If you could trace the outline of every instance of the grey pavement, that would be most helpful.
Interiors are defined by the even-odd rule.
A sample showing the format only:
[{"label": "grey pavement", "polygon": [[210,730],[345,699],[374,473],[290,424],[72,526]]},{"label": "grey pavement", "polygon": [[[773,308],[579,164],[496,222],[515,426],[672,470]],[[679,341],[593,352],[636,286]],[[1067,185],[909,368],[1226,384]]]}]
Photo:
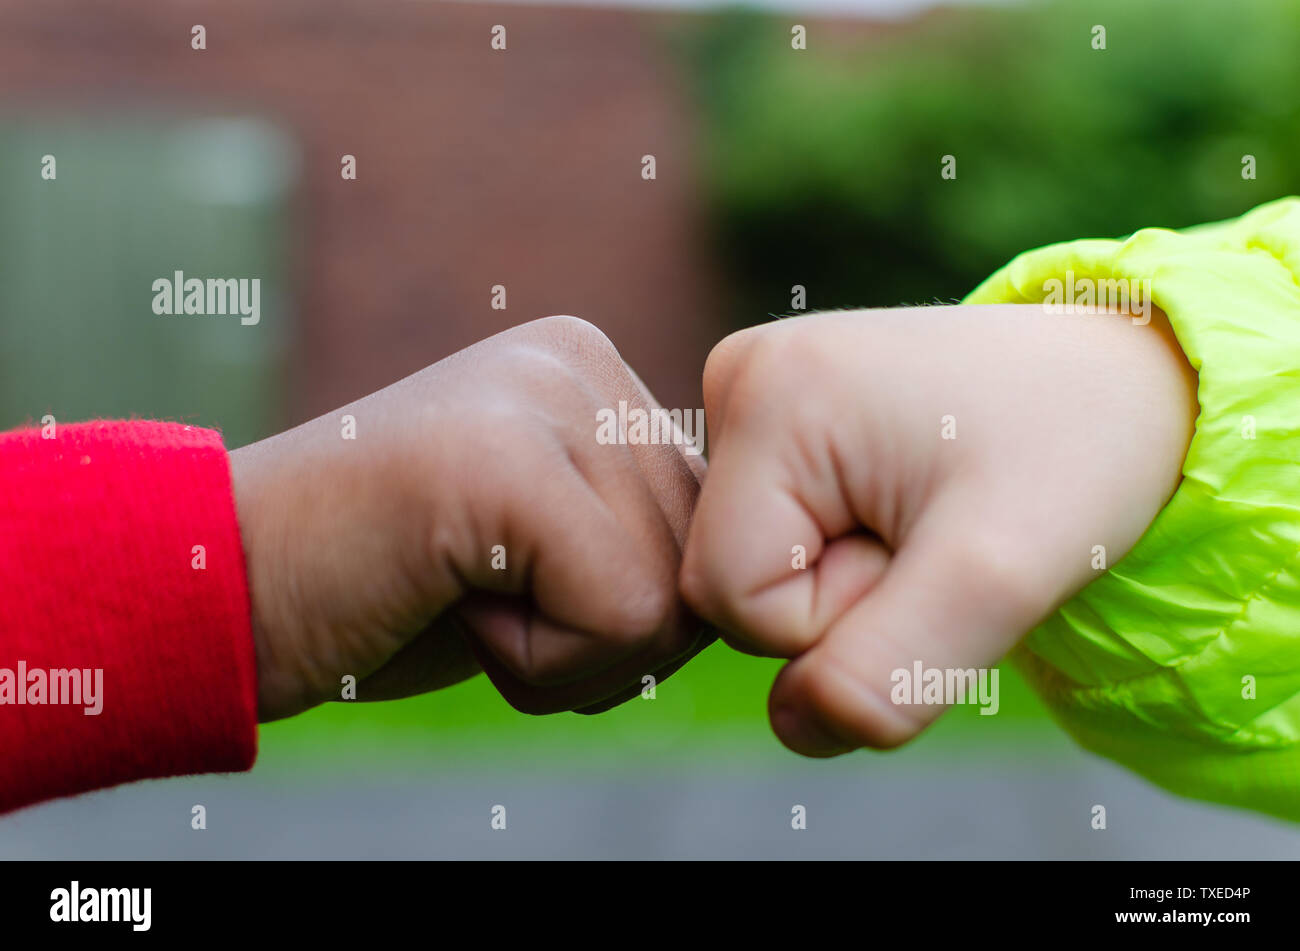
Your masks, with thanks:
[{"label": "grey pavement", "polygon": [[[965,756],[857,756],[830,762],[806,761],[780,751],[719,761],[666,754],[638,763],[569,763],[460,759],[369,763],[355,757],[340,758],[338,768],[278,763],[249,774],[142,783],[36,807],[0,820],[0,858],[423,859],[463,858],[760,859],[1064,859],[1292,859],[1300,856],[1300,826],[1173,797],[1119,768],[1066,746],[1029,757],[1014,748]],[[190,829],[192,805],[206,807],[207,830]],[[1107,809],[1107,829],[1091,829],[1092,806]],[[791,828],[793,806],[806,807],[807,829]],[[506,829],[491,829],[492,807],[505,806]]]}]

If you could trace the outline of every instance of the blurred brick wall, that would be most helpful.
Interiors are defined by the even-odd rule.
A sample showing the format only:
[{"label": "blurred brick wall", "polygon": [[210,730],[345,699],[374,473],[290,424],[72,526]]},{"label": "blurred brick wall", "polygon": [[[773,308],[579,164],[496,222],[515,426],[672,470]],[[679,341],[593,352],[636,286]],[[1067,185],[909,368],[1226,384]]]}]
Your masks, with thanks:
[{"label": "blurred brick wall", "polygon": [[[698,377],[709,347],[726,329],[702,232],[687,91],[661,35],[669,16],[639,12],[407,0],[233,0],[182,2],[134,0],[0,0],[0,106],[31,111],[160,105],[175,111],[260,113],[280,120],[299,141],[304,161],[293,230],[298,326],[290,351],[290,403],[280,421],[299,422],[395,380],[491,333],[548,313],[575,313],[603,327],[667,406],[699,406]],[[657,181],[642,181],[640,157],[651,152],[657,159]],[[340,157],[357,155],[358,181],[340,179]],[[507,286],[508,310],[490,309],[490,287]],[[489,46],[493,24],[507,26],[508,51]],[[191,25],[207,27],[207,50],[190,49]]]}]

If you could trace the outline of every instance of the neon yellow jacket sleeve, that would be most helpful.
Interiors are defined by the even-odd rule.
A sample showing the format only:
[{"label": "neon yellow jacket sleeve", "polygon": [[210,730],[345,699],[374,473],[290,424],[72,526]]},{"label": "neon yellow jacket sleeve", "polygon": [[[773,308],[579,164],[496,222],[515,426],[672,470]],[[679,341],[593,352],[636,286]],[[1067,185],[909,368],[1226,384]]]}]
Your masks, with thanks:
[{"label": "neon yellow jacket sleeve", "polygon": [[1267,203],[1239,218],[1178,231],[1150,228],[1122,240],[1079,240],[1022,253],[975,290],[966,303],[1042,303],[1067,280],[1135,280],[1165,312],[1198,378],[1199,415],[1178,490],[1135,547],[1028,636],[1013,657],[1067,731],[1086,748],[1112,758],[1174,792],[1300,820],[1300,197]]}]

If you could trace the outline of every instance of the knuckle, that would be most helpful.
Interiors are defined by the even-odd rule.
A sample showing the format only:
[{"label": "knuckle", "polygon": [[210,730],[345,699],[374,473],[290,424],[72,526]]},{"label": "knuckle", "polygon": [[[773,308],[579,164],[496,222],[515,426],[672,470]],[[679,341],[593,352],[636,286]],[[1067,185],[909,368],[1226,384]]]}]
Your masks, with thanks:
[{"label": "knuckle", "polygon": [[549,350],[556,355],[569,360],[585,361],[596,360],[621,360],[613,343],[600,328],[585,319],[568,315],[556,315],[533,322]]},{"label": "knuckle", "polygon": [[757,337],[746,350],[734,372],[732,387],[732,398],[728,399],[728,413],[735,412],[743,413],[746,408],[767,405],[761,398],[764,393],[780,393],[806,387],[808,380],[818,378],[804,352],[811,349],[805,335],[771,332]]},{"label": "knuckle", "polygon": [[639,644],[653,638],[669,626],[676,607],[676,592],[670,583],[644,583],[631,588],[619,599],[612,618],[612,628],[607,634],[614,640],[623,644]]},{"label": "knuckle", "polygon": [[749,328],[731,333],[714,345],[707,357],[702,376],[705,389],[715,388],[725,383],[732,369],[743,363],[749,345],[754,341],[757,328]]}]

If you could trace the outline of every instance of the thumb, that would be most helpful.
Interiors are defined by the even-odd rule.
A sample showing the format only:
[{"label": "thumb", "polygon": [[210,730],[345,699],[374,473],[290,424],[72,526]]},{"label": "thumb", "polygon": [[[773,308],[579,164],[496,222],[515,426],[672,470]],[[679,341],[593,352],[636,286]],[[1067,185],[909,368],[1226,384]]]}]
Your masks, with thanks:
[{"label": "thumb", "polygon": [[[995,684],[989,671],[1014,644],[1084,580],[1072,563],[1051,563],[1049,553],[1033,544],[1034,534],[989,517],[987,502],[977,523],[959,513],[975,511],[970,500],[953,493],[935,500],[892,558],[880,582],[837,619],[815,645],[784,668],[773,686],[768,707],[774,731],[786,746],[807,756],[833,756],[859,747],[892,748],[912,738],[983,677]],[[919,665],[927,680],[941,676],[944,690],[924,692],[912,686]]]}]

